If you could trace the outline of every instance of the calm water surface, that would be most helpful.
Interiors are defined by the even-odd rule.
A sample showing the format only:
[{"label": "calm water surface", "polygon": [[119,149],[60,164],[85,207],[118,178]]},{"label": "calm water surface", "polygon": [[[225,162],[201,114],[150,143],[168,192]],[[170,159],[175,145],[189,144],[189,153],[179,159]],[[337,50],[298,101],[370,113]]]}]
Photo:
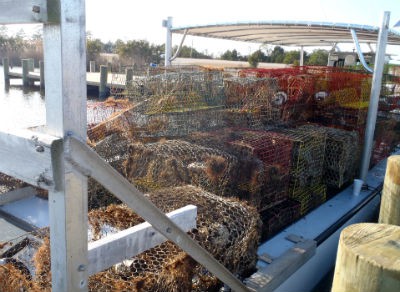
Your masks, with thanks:
[{"label": "calm water surface", "polygon": [[[46,121],[45,95],[44,91],[39,90],[39,82],[36,82],[37,86],[27,89],[22,88],[22,79],[10,79],[10,86],[6,89],[4,82],[4,74],[3,67],[0,65],[0,129],[6,129],[25,128],[34,126],[45,125]],[[87,101],[88,105],[92,105],[88,107],[88,122],[91,123],[96,122],[104,116],[111,113],[101,112],[95,107],[96,101],[94,96],[89,96],[90,100]],[[18,71],[18,68],[11,69]]]},{"label": "calm water surface", "polygon": [[18,79],[11,79],[9,88],[5,88],[3,71],[3,67],[0,66],[0,129],[23,128],[32,126],[43,125],[45,124],[46,116],[44,93],[38,90],[39,87],[35,87],[31,89],[22,89],[22,80]]}]

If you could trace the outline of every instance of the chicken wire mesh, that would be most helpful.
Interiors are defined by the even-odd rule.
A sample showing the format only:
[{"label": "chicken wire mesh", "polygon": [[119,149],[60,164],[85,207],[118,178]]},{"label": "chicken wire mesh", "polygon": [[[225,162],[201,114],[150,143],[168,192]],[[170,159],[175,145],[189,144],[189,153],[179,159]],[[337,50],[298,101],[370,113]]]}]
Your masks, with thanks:
[{"label": "chicken wire mesh", "polygon": [[357,168],[357,163],[359,160],[360,153],[359,148],[359,139],[357,131],[346,131],[341,129],[318,126],[319,125],[305,125],[300,128],[304,130],[315,131],[320,131],[326,135],[324,159],[324,166],[323,181],[327,186],[335,188],[340,188],[353,179]]},{"label": "chicken wire mesh", "polygon": [[236,180],[238,164],[237,158],[223,151],[201,146],[180,140],[168,140],[159,142],[144,144],[137,143],[129,146],[129,156],[126,162],[125,174],[129,181],[135,184],[140,190],[147,191],[157,189],[162,187],[166,187],[190,184],[199,186],[218,195],[225,196],[231,196],[233,192],[234,184]]},{"label": "chicken wire mesh", "polygon": [[297,201],[288,199],[272,207],[260,212],[260,216],[263,223],[262,228],[262,236],[261,240],[265,240],[269,238],[275,234],[283,228],[293,222],[300,217],[300,203]]},{"label": "chicken wire mesh", "polygon": [[210,129],[220,126],[223,122],[224,115],[223,98],[221,91],[222,80],[219,72],[175,72],[139,78],[131,81],[127,88],[129,98],[137,103],[135,107],[130,111],[130,117],[129,122],[135,136],[140,138],[173,136],[182,136],[194,131],[202,129]]},{"label": "chicken wire mesh", "polygon": [[293,144],[293,149],[291,158],[292,164],[290,172],[289,193],[289,197],[300,202],[301,204],[301,214],[304,214],[316,206],[313,202],[314,201],[321,203],[326,199],[326,187],[322,182],[324,166],[324,161],[326,134],[317,128],[313,129],[310,129],[306,127],[299,127],[295,129],[283,129],[278,132],[284,135],[291,139]]},{"label": "chicken wire mesh", "polygon": [[280,120],[282,111],[281,107],[284,102],[285,96],[279,94],[276,80],[272,78],[253,78],[232,77],[224,79],[224,94],[226,99],[225,104],[227,109],[226,116],[227,125],[233,127],[247,127],[251,129],[262,129],[265,124],[271,124]]},{"label": "chicken wire mesh", "polygon": [[114,115],[118,113],[131,107],[133,105],[129,101],[125,100],[112,98],[109,98],[105,101],[88,101],[87,106],[87,121],[89,129],[95,125],[107,120]]},{"label": "chicken wire mesh", "polygon": [[256,157],[263,162],[264,170],[264,183],[261,192],[261,199],[259,207],[259,211],[266,209],[288,198],[289,173],[291,165],[292,140],[285,136],[275,132],[261,131],[236,130],[236,137],[229,142],[230,146],[240,153],[245,153],[246,155]]},{"label": "chicken wire mesh", "polygon": [[[189,233],[195,240],[233,273],[240,276],[245,276],[255,268],[260,225],[259,217],[255,209],[237,201],[222,199],[203,190],[192,186],[184,186],[157,190],[147,195],[150,200],[165,213],[194,203],[198,208],[197,227]],[[106,270],[89,277],[89,291],[211,291],[220,287],[221,283],[209,272],[203,267],[197,263],[178,247],[168,241],[122,262]],[[48,230],[46,229],[1,244],[0,249],[0,291],[51,291],[50,252]],[[124,205],[111,205],[89,212],[89,241],[95,240],[143,222],[141,218]]]}]

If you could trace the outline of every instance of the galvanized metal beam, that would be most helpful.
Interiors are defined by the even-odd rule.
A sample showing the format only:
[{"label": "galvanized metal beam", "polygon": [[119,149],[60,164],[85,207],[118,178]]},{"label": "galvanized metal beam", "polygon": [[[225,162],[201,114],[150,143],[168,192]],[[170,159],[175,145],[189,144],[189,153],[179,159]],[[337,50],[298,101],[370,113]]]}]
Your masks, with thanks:
[{"label": "galvanized metal beam", "polygon": [[164,63],[165,67],[167,67],[171,65],[172,45],[172,30],[171,32],[172,26],[172,17],[168,17],[166,21],[165,19],[163,22],[163,27],[167,28],[166,29],[166,37],[165,50]]},{"label": "galvanized metal beam", "polygon": [[[131,258],[168,240],[153,228],[148,222],[145,222],[93,242],[89,243],[88,250],[89,265],[88,268],[89,275],[91,275],[104,270],[116,264],[123,262],[123,260]],[[197,207],[192,205],[187,206],[176,210],[165,215],[179,226],[182,230],[186,232],[196,228]]]},{"label": "galvanized metal beam", "polygon": [[245,282],[248,287],[254,291],[265,292],[271,292],[273,291],[312,257],[316,251],[316,242],[313,240],[306,240],[299,242],[281,256],[266,267],[259,270],[250,277]]},{"label": "galvanized metal beam", "polygon": [[175,243],[186,252],[194,259],[201,264],[222,281],[235,291],[249,291],[246,287],[209,253],[205,250],[195,241],[183,231],[160,210],[154,205],[138,190],[120,174],[84,143],[69,135],[65,140],[66,160],[70,162],[72,166],[86,176],[90,176],[100,183],[107,189],[153,226],[157,230],[167,238]]},{"label": "galvanized metal beam", "polygon": [[360,179],[365,182],[366,177],[369,169],[373,142],[376,123],[381,87],[385,58],[386,47],[388,35],[390,16],[390,12],[384,12],[383,18],[379,34],[374,68],[374,72],[372,81],[370,99],[368,111],[365,135],[365,139],[362,158],[361,162],[360,175]]},{"label": "galvanized metal beam", "polygon": [[0,0],[0,13],[0,20],[0,24],[18,24],[41,23],[57,23],[59,20],[59,0]]},{"label": "galvanized metal beam", "polygon": [[[59,4],[60,10],[60,22],[55,24],[45,24],[43,28],[46,95],[46,108],[47,132],[58,137],[63,137],[72,132],[86,142],[86,41],[85,0],[61,0]],[[53,168],[54,178],[57,187],[49,193],[50,240],[51,256],[52,291],[87,291],[88,274],[87,269],[88,262],[87,251],[88,242],[87,237],[88,228],[87,209],[87,178],[72,168],[65,164],[63,151],[62,147],[53,154]]]},{"label": "galvanized metal beam", "polygon": [[367,72],[373,73],[373,71],[368,65],[365,60],[364,56],[359,43],[357,35],[354,29],[350,29],[350,30],[353,40],[358,56],[361,63]]},{"label": "galvanized metal beam", "polygon": [[0,132],[0,172],[45,189],[53,189],[55,186],[53,175],[52,154],[60,143],[60,138],[41,133],[28,130],[21,129],[17,130]]},{"label": "galvanized metal beam", "polygon": [[1,194],[0,199],[0,206],[13,202],[27,198],[35,196],[36,192],[33,187],[28,186],[30,187],[25,187],[18,189],[13,190],[6,193]]}]

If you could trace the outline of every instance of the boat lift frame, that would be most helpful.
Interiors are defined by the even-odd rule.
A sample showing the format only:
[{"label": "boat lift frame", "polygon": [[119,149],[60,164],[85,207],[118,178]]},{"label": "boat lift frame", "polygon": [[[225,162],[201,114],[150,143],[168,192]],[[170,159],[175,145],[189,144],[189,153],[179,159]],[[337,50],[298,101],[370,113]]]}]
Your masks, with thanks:
[{"label": "boat lift frame", "polygon": [[[111,262],[107,260],[107,265],[97,264],[104,260],[96,257],[107,253],[94,253],[94,258],[89,263],[87,234],[88,230],[88,218],[87,179],[90,175],[126,204],[162,235],[161,242],[166,238],[172,241],[227,285],[235,291],[248,291],[245,285],[194,240],[172,220],[155,206],[139,191],[86,145],[86,41],[85,0],[0,0],[0,24],[43,23],[46,96],[46,126],[40,131],[23,130],[0,132],[0,153],[2,157],[0,164],[0,171],[49,191],[50,239],[52,283],[52,290],[57,291],[87,291],[89,274],[109,267]],[[148,249],[160,242],[149,240],[145,244]]]}]

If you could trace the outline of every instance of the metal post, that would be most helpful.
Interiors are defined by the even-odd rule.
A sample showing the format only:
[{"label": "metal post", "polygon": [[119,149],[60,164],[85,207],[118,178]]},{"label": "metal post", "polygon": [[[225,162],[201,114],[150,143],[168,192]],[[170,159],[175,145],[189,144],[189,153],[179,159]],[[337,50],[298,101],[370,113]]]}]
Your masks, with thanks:
[{"label": "metal post", "polygon": [[23,87],[28,87],[29,85],[29,76],[28,78],[29,70],[29,60],[27,59],[23,59],[21,60],[22,66],[22,75]]},{"label": "metal post", "polygon": [[365,181],[369,168],[371,156],[373,140],[377,116],[378,107],[384,64],[389,22],[390,18],[390,12],[385,11],[383,18],[382,25],[379,32],[376,57],[375,62],[374,71],[371,89],[370,101],[368,111],[364,146],[360,172],[360,178]]},{"label": "metal post", "polygon": [[96,72],[95,61],[90,61],[90,72]]},{"label": "metal post", "polygon": [[39,61],[40,77],[40,89],[44,89],[45,85],[45,79],[44,75],[45,77],[44,70],[44,63],[43,61]]},{"label": "metal post", "polygon": [[303,66],[304,64],[304,48],[302,45],[300,48],[300,66]]},{"label": "metal post", "polygon": [[9,73],[9,59],[7,58],[3,58],[3,63],[4,77],[4,81],[6,86],[9,86],[10,82]]},{"label": "metal post", "polygon": [[100,68],[100,79],[99,94],[99,98],[105,98],[106,96],[106,90],[108,71],[108,67],[104,65],[101,65]]},{"label": "metal post", "polygon": [[126,82],[132,81],[133,79],[133,69],[131,68],[127,68],[126,71]]},{"label": "metal post", "polygon": [[172,26],[172,17],[168,17],[167,20],[164,21],[164,24],[163,24],[166,29],[166,35],[165,54],[165,67],[169,66],[171,65],[172,47],[172,34],[171,30]]},{"label": "metal post", "polygon": [[[82,141],[86,141],[86,40],[85,17],[85,0],[62,0],[58,2],[60,19],[58,23],[44,25],[44,60],[46,88],[46,110],[47,130],[48,134],[59,137],[64,137],[71,133],[75,135]],[[88,230],[87,207],[87,179],[64,162],[65,145],[61,145],[60,150],[52,152],[53,170],[54,176],[58,186],[55,190],[49,191],[49,200],[51,263],[52,291],[87,291],[88,271],[87,273],[88,255],[87,251],[88,247],[87,234]]]}]

